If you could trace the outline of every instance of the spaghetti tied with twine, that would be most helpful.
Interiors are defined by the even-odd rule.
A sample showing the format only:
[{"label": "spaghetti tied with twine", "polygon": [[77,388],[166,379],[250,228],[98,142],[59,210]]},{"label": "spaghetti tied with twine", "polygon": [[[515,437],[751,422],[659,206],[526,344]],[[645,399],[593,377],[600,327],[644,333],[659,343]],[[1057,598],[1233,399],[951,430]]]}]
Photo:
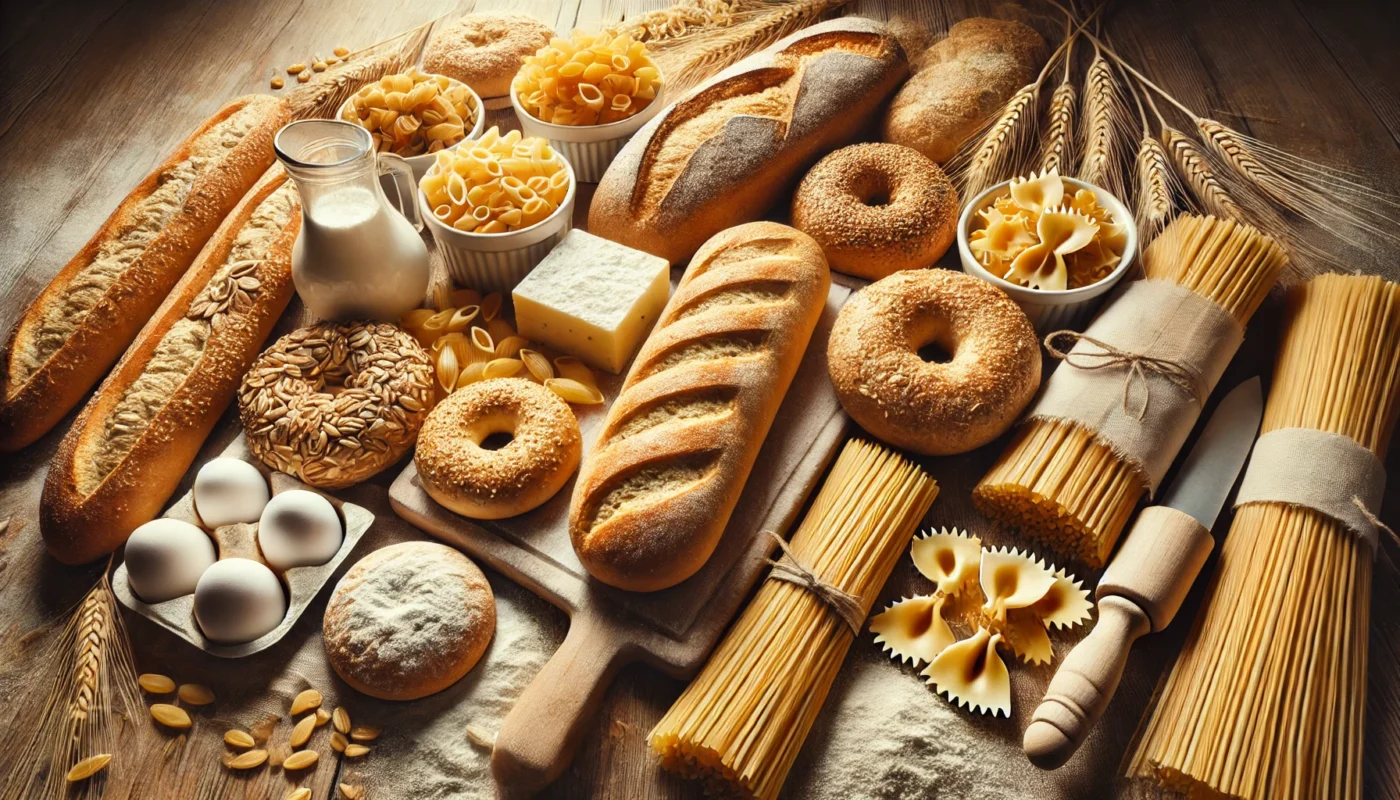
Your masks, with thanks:
[{"label": "spaghetti tied with twine", "polygon": [[824,581],[794,555],[787,542],[779,535],[771,531],[765,531],[779,546],[784,554],[777,562],[769,558],[768,563],[773,567],[768,578],[791,583],[807,590],[842,619],[855,635],[859,635],[865,617],[860,598]]},{"label": "spaghetti tied with twine", "polygon": [[[1137,421],[1143,421],[1148,410],[1151,390],[1148,373],[1154,373],[1170,381],[1200,405],[1205,393],[1201,385],[1201,376],[1195,368],[1177,361],[1124,350],[1090,336],[1063,328],[1044,337],[1044,346],[1050,355],[1078,369],[1087,370],[1107,369],[1122,366],[1128,368],[1123,385],[1123,411],[1130,414],[1128,409],[1130,390],[1135,380],[1140,382],[1143,388],[1143,400],[1136,416]],[[1068,337],[1077,341],[1085,341],[1101,349],[1101,353],[1075,353],[1070,350],[1061,350],[1052,343],[1059,337]]]}]

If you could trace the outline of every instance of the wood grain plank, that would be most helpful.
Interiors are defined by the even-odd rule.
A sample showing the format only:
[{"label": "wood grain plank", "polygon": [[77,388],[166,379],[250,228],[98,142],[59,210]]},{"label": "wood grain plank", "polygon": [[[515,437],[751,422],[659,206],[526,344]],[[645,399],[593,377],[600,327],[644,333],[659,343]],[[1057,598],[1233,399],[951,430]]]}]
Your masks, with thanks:
[{"label": "wood grain plank", "polygon": [[1395,76],[1400,75],[1400,48],[1396,48],[1395,35],[1400,29],[1400,4],[1324,3],[1306,0],[1295,0],[1295,5],[1334,59],[1344,70],[1354,86],[1389,130],[1393,139],[1400,145],[1400,89],[1395,84]]}]

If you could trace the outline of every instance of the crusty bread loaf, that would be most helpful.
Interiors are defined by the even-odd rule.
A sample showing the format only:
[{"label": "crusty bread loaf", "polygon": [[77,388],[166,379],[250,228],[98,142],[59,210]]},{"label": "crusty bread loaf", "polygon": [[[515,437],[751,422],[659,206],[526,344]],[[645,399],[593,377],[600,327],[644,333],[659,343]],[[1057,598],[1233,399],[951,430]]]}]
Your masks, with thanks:
[{"label": "crusty bread loaf", "polygon": [[236,391],[242,378],[294,293],[290,272],[291,251],[302,221],[296,190],[280,167],[273,167],[227,218],[66,434],[46,478],[40,512],[41,531],[48,550],[63,563],[85,563],[115,550],[137,526],[157,517]]},{"label": "crusty bread loaf", "polygon": [[284,103],[268,96],[250,96],[228,103],[189,137],[174,154],[137,186],[75,257],[59,273],[19,318],[0,357],[0,451],[11,452],[36,441],[73,409],[126,349],[228,214],[274,161],[272,138],[289,116]]},{"label": "crusty bread loaf", "polygon": [[914,60],[915,74],[897,93],[884,118],[883,140],[914,148],[941,165],[953,157],[965,141],[979,130],[1020,88],[1033,81],[1048,57],[1045,40],[1034,30],[1021,22],[975,17],[953,24],[947,36]]},{"label": "crusty bread loaf", "polygon": [[818,243],[796,229],[770,222],[755,222],[724,231],[702,245],[631,368],[594,447],[581,468],[570,508],[570,536],[577,555],[591,574],[607,584],[633,591],[654,591],[677,584],[699,570],[715,549],[823,310],[831,281],[827,263]]},{"label": "crusty bread loaf", "polygon": [[760,218],[820,156],[854,139],[908,72],[908,63],[896,40],[877,22],[860,18],[846,18],[819,24],[791,36],[718,74],[685,99],[664,110],[632,138],[607,170],[593,197],[587,226],[590,232],[680,264],[711,236],[732,226]]}]

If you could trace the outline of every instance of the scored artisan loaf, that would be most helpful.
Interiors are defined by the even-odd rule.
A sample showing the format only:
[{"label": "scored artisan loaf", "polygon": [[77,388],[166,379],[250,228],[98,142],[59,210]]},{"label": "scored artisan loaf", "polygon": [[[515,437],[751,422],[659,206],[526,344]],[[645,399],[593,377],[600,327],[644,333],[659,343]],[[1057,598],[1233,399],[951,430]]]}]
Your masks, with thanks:
[{"label": "scored artisan loaf", "polygon": [[45,481],[40,512],[41,531],[48,551],[65,564],[84,563],[116,550],[136,527],[156,517],[190,466],[203,443],[236,392],[242,378],[294,293],[290,272],[291,251],[302,221],[295,187],[280,167],[273,167],[232,212],[81,413],[63,439]]},{"label": "scored artisan loaf", "polygon": [[20,316],[0,357],[0,451],[14,451],[37,440],[63,418],[124,352],[228,214],[274,161],[273,137],[289,116],[284,102],[265,96],[249,96],[226,104],[127,196],[82,250],[60,272]]},{"label": "scored artisan loaf", "polygon": [[570,536],[579,559],[594,577],[615,587],[634,591],[653,591],[678,584],[701,568],[716,547],[823,310],[830,285],[830,272],[820,246],[804,233],[777,223],[755,222],[718,233],[700,248],[631,368],[592,451],[582,465],[570,506]]},{"label": "scored artisan loaf", "polygon": [[915,59],[914,74],[895,96],[885,115],[883,140],[914,148],[939,164],[945,163],[1022,87],[1032,82],[1048,57],[1046,42],[1035,30],[1017,21],[974,17],[952,25],[947,36]]},{"label": "scored artisan loaf", "polygon": [[630,140],[604,174],[590,205],[588,231],[679,264],[714,234],[732,226],[757,219],[821,156],[855,138],[908,72],[908,63],[896,39],[879,23],[863,18],[844,18],[812,26],[719,73],[686,98],[664,110]]}]

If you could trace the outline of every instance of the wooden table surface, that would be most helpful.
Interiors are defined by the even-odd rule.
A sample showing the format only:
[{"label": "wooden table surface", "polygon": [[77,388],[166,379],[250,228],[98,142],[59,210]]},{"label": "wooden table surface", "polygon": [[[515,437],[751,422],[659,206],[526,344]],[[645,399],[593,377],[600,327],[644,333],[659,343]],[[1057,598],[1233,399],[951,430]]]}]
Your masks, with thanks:
[{"label": "wooden table surface", "polygon": [[[7,331],[21,311],[142,177],[217,106],[240,94],[263,91],[278,68],[340,45],[362,47],[435,18],[471,9],[472,0],[324,0],[307,4],[270,0],[5,0],[0,35],[4,81],[0,89],[0,326]],[[1196,110],[1302,156],[1348,166],[1391,190],[1400,183],[1400,53],[1400,4],[1270,0],[1120,2],[1110,13],[1109,30],[1125,55]],[[24,636],[74,603],[92,582],[97,568],[65,569],[43,554],[36,521],[41,479],[66,424],[33,446],[0,462],[0,518],[11,522],[0,534],[0,704],[47,689],[49,676],[27,670],[36,651]],[[682,684],[639,666],[623,673],[609,694],[597,730],[550,794],[571,797],[700,796],[696,787],[667,777],[646,754],[645,734],[679,693]],[[1400,634],[1397,550],[1387,543],[1390,554],[1377,569],[1366,757],[1368,797],[1400,797]],[[1026,791],[1027,796],[1089,797],[1124,791],[1112,778],[1157,677],[1179,647],[1187,623],[1137,650],[1122,696],[1078,763],[1078,778],[1045,781]],[[968,455],[925,462],[944,487],[929,519],[933,524],[973,527],[994,543],[1014,542],[970,508],[969,490],[997,452],[996,445]],[[666,5],[665,0],[529,0],[474,4],[479,8],[516,8],[555,25],[559,31]],[[886,18],[896,9],[941,30],[958,18],[998,3],[862,0],[845,12]],[[1279,320],[1276,297],[1262,310],[1223,385],[1269,370]],[[1034,698],[1017,693],[1020,710],[1010,726],[971,723],[955,735],[1018,737]],[[905,562],[882,596],[883,603],[916,585]],[[1400,523],[1400,493],[1390,491],[1382,516],[1392,527]],[[1400,265],[1392,252],[1381,270],[1392,280],[1400,279]],[[230,414],[214,440],[227,441],[235,425]],[[856,649],[874,648],[866,636]],[[1003,766],[986,764],[989,776]]]}]

